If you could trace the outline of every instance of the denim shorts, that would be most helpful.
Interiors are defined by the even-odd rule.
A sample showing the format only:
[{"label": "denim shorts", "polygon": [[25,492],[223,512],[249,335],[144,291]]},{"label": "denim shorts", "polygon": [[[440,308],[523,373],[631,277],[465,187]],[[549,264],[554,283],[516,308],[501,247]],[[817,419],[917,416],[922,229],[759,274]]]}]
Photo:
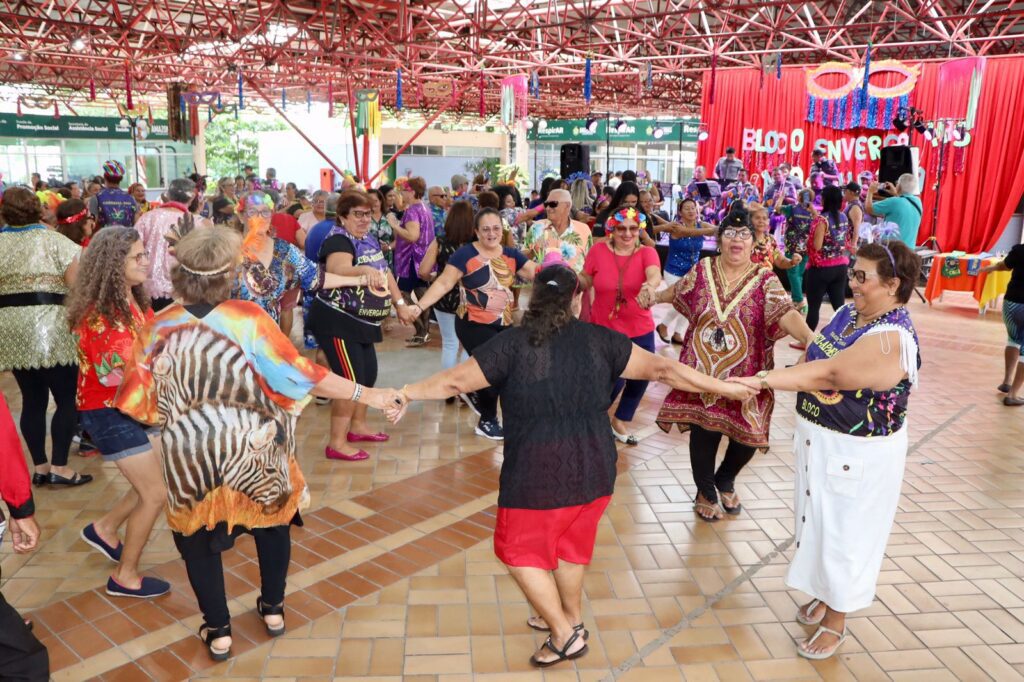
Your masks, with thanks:
[{"label": "denim shorts", "polygon": [[148,426],[136,421],[113,408],[92,409],[79,412],[81,424],[99,451],[104,461],[115,461],[151,450],[151,445],[148,436],[159,434],[159,428]]}]

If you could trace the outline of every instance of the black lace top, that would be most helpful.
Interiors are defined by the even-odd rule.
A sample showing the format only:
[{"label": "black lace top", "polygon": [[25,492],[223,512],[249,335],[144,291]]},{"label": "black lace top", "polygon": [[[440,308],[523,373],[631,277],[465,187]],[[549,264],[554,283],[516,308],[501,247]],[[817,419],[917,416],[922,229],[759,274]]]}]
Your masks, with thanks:
[{"label": "black lace top", "polygon": [[633,347],[627,336],[609,329],[573,320],[540,347],[529,346],[527,333],[522,327],[511,328],[475,350],[473,355],[491,386],[497,387],[501,399],[504,427],[504,460],[501,468],[498,505],[507,508],[548,509],[586,504],[613,493],[617,454],[607,413],[614,383],[627,365]]}]

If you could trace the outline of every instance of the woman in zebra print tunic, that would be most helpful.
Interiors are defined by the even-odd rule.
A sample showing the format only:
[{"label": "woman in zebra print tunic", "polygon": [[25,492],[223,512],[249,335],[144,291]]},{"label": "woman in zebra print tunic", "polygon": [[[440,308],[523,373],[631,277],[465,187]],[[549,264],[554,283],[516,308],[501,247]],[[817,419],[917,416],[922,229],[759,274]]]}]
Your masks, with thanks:
[{"label": "woman in zebra print tunic", "polygon": [[363,388],[303,358],[270,316],[254,302],[227,300],[240,254],[240,237],[227,228],[218,227],[189,233],[178,242],[172,278],[177,303],[163,310],[142,328],[127,363],[115,406],[138,421],[160,425],[164,476],[168,491],[168,521],[205,620],[200,632],[215,661],[230,656],[230,620],[225,593],[221,555],[242,532],[254,535],[260,567],[262,591],[256,607],[271,637],[284,633],[283,601],[290,551],[289,524],[302,524],[298,513],[308,502],[308,490],[295,458],[295,421],[311,395],[350,400],[382,409],[399,405],[396,391]]}]

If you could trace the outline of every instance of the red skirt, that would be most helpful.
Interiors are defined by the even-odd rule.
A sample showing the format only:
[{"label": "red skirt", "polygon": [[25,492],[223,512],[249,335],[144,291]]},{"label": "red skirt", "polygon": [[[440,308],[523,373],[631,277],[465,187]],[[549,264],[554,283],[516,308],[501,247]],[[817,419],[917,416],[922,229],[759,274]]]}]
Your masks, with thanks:
[{"label": "red skirt", "polygon": [[498,507],[494,539],[494,554],[508,566],[540,568],[546,570],[556,570],[560,559],[575,564],[589,564],[592,558],[599,521],[612,496],[605,496],[583,505],[541,510]]}]

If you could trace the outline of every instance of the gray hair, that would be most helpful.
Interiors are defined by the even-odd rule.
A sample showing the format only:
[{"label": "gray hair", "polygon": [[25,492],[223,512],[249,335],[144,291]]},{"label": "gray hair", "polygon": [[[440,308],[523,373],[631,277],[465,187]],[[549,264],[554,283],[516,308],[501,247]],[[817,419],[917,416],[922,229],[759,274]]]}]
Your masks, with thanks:
[{"label": "gray hair", "polygon": [[196,186],[194,182],[187,178],[178,178],[171,181],[168,187],[166,194],[168,200],[179,203],[188,204],[194,198],[196,190]]},{"label": "gray hair", "polygon": [[271,179],[275,179],[276,177],[276,169],[272,168],[267,168],[266,171],[266,177]]},{"label": "gray hair", "polygon": [[310,201],[315,202],[322,198],[326,200],[330,197],[330,192],[320,189],[322,190],[317,190],[310,195]]},{"label": "gray hair", "polygon": [[337,205],[341,195],[338,193],[330,193],[327,199],[326,210],[327,213],[336,213]]},{"label": "gray hair", "polygon": [[918,185],[916,177],[910,173],[904,173],[898,178],[897,185],[900,195],[916,195],[918,192]]}]

